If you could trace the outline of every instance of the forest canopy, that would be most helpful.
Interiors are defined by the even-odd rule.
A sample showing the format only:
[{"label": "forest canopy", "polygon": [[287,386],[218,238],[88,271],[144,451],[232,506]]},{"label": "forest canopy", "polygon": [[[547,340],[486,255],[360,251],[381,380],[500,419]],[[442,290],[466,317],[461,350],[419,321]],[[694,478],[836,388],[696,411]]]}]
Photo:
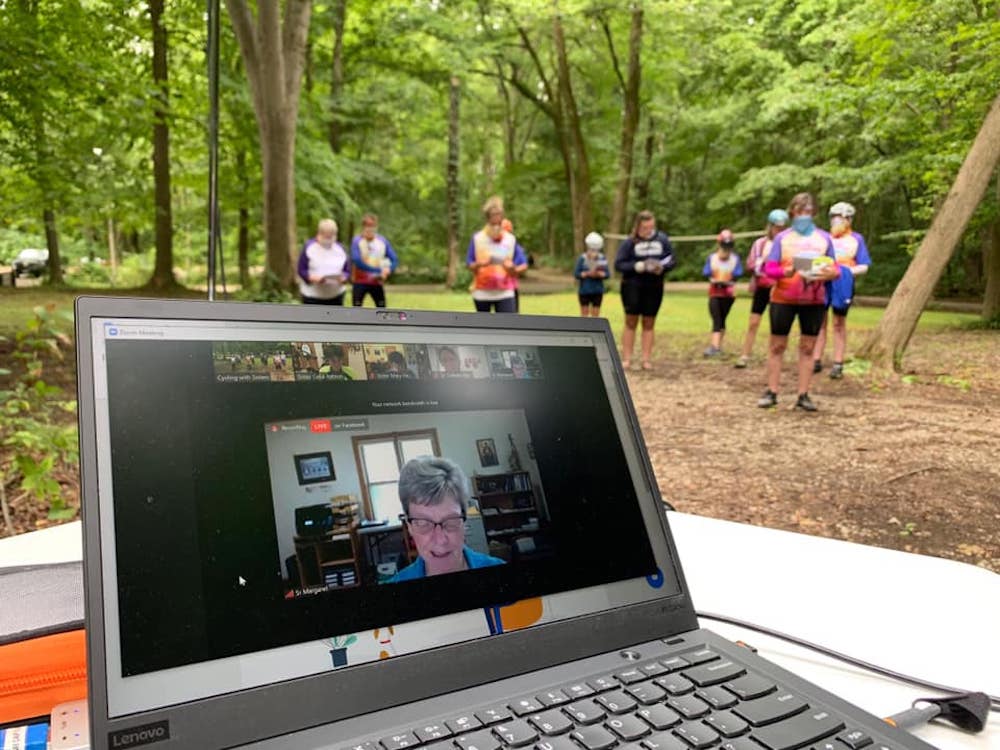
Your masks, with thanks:
[{"label": "forest canopy", "polygon": [[[226,1],[222,6],[220,46],[220,244],[230,280],[262,278],[270,266],[265,179],[281,162],[265,158],[262,108],[292,105],[291,210],[287,232],[293,253],[324,215],[338,219],[342,238],[357,229],[362,213],[375,212],[412,279],[443,281],[448,258],[449,222],[463,245],[480,224],[483,199],[501,193],[521,244],[550,263],[569,263],[587,231],[624,232],[636,209],[650,208],[671,235],[760,230],[767,212],[803,189],[816,193],[822,210],[843,199],[859,207],[855,227],[867,237],[875,261],[865,290],[891,292],[923,238],[1000,88],[1000,0],[651,0],[630,5],[595,1],[347,0]],[[146,283],[156,270],[183,283],[204,282],[208,221],[206,9],[203,1],[11,0],[0,5],[0,262],[24,248],[58,245],[58,256],[72,283]],[[939,294],[982,298],[1000,234],[1000,199],[995,174],[938,286]],[[257,24],[299,24],[302,72],[262,46],[261,76],[277,65],[286,76],[282,96],[253,87],[235,27],[242,7]],[[682,270],[695,271],[699,251],[681,246]],[[259,14],[274,5],[274,23]]]}]

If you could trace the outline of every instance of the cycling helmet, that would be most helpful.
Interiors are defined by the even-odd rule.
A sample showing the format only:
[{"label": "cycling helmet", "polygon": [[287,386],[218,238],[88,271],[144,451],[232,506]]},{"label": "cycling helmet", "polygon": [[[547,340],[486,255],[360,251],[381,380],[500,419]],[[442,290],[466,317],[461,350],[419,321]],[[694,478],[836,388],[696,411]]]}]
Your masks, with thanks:
[{"label": "cycling helmet", "polygon": [[847,219],[851,219],[855,214],[855,209],[852,204],[845,202],[837,202],[830,207],[829,212],[829,216],[841,216]]},{"label": "cycling helmet", "polygon": [[588,250],[596,251],[601,250],[604,246],[604,239],[598,232],[590,232],[585,238],[585,245]]},{"label": "cycling helmet", "polygon": [[768,215],[767,219],[768,223],[777,226],[787,226],[789,219],[788,213],[784,210],[779,208],[771,211]]}]

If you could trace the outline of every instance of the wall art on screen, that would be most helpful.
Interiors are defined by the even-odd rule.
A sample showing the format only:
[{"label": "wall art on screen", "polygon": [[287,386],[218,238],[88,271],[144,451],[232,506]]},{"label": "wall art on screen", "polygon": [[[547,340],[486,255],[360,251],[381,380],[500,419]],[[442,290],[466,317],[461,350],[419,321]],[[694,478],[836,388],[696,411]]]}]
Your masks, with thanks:
[{"label": "wall art on screen", "polygon": [[481,465],[484,467],[499,465],[499,461],[494,440],[491,437],[486,439],[480,439],[476,441],[477,449]]},{"label": "wall art on screen", "polygon": [[294,458],[299,485],[303,485],[334,481],[336,477],[331,451],[295,455]]}]

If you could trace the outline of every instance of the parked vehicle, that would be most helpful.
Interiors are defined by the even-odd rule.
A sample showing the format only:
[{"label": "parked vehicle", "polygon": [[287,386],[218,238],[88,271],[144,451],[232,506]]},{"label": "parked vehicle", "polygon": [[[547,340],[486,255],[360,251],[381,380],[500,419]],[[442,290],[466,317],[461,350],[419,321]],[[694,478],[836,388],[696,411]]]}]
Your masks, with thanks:
[{"label": "parked vehicle", "polygon": [[49,254],[48,249],[42,249],[28,248],[20,251],[11,264],[15,276],[30,275],[37,277],[41,276],[47,269]]}]

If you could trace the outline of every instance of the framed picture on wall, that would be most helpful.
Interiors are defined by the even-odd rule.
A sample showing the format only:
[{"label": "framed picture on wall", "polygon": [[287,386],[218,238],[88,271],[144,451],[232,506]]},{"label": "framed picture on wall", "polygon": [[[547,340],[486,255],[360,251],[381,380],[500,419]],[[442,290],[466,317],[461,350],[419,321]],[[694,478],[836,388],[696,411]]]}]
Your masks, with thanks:
[{"label": "framed picture on wall", "polygon": [[479,458],[482,467],[495,466],[499,465],[499,462],[494,440],[491,437],[486,439],[480,439],[476,441]]},{"label": "framed picture on wall", "polygon": [[295,455],[294,458],[299,485],[315,484],[335,480],[336,478],[331,451]]}]

